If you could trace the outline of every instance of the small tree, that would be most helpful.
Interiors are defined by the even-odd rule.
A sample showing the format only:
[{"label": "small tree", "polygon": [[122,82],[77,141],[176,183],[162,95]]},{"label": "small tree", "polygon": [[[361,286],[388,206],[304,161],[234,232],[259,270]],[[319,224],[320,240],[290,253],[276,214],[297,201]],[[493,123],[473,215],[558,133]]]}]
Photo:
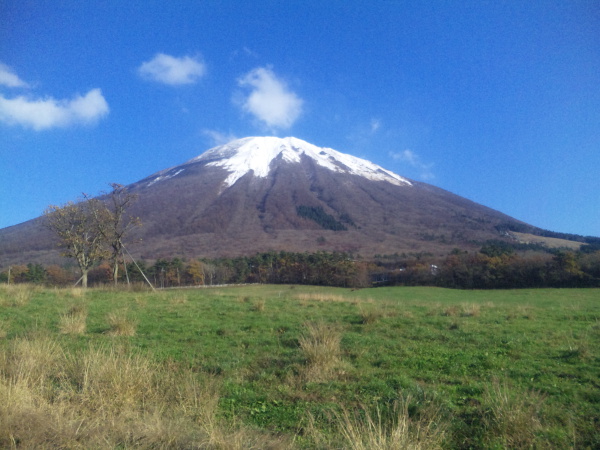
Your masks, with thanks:
[{"label": "small tree", "polygon": [[99,217],[105,214],[101,212],[106,209],[103,203],[96,199],[85,198],[80,202],[76,203],[70,202],[61,207],[52,205],[44,212],[47,227],[56,233],[61,240],[60,245],[63,249],[63,256],[75,258],[81,272],[81,282],[83,287],[87,289],[88,273],[91,268],[107,256],[105,240],[98,221]]},{"label": "small tree", "polygon": [[126,235],[134,228],[141,225],[141,221],[138,217],[126,216],[126,210],[130,206],[137,200],[137,195],[129,192],[125,186],[115,183],[111,183],[112,191],[107,194],[108,199],[104,204],[104,208],[96,212],[98,226],[109,248],[110,256],[109,258],[112,269],[113,282],[117,285],[120,258],[122,254],[124,245],[123,241]]}]

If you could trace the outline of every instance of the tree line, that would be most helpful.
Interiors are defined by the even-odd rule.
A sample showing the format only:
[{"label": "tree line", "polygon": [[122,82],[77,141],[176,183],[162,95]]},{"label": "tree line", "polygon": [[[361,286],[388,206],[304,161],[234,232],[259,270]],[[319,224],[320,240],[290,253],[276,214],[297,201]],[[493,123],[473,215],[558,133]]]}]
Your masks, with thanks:
[{"label": "tree line", "polygon": [[[546,248],[541,250],[516,251],[509,242],[501,245],[494,243],[490,245],[485,245],[477,252],[466,252],[457,249],[443,258],[434,258],[430,256],[380,261],[380,267],[386,276],[384,283],[392,285],[424,285],[465,289],[497,289],[551,287],[600,287],[600,250],[591,252],[585,247],[578,251],[563,249],[550,250]],[[514,247],[520,248],[523,244],[515,244]]]},{"label": "tree line", "polygon": [[[508,247],[493,245],[483,245],[479,252],[466,252],[457,249],[442,258],[426,254],[414,254],[368,261],[347,253],[318,252],[314,253],[268,252],[243,257],[208,259],[162,258],[153,261],[119,262],[118,281],[144,284],[146,277],[154,287],[163,288],[189,286],[251,283],[296,284],[348,287],[354,288],[387,285],[432,286],[467,289],[492,289],[550,287],[600,287],[600,251],[592,252],[566,250],[518,252]],[[44,267],[38,263],[11,267],[10,281],[61,285],[72,284],[79,276],[75,265],[60,267],[55,265]],[[89,270],[88,276],[90,284],[99,285],[114,283],[114,272],[109,262],[105,260]],[[8,274],[7,270],[0,273],[0,281],[8,282]]]}]

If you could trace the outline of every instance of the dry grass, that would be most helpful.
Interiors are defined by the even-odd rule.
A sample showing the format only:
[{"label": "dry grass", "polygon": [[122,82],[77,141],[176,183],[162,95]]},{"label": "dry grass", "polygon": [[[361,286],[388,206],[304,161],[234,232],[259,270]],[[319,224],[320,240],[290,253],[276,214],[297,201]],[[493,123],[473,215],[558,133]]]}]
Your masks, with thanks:
[{"label": "dry grass", "polygon": [[9,325],[8,321],[1,319],[0,320],[0,339],[4,339],[7,337],[8,333]]},{"label": "dry grass", "polygon": [[87,308],[82,304],[76,304],[71,307],[67,313],[61,315],[59,322],[59,330],[61,334],[71,334],[80,335],[85,334],[87,318]]},{"label": "dry grass", "polygon": [[54,288],[54,291],[57,297],[62,298],[66,298],[81,299],[85,298],[86,294],[86,290],[80,287],[68,287],[66,288]]},{"label": "dry grass", "polygon": [[483,398],[484,403],[487,407],[484,424],[490,440],[490,444],[501,444],[503,448],[537,448],[536,435],[542,428],[540,417],[540,411],[545,398],[540,394],[534,391],[517,393],[505,383],[495,380],[484,393]]},{"label": "dry grass", "polygon": [[170,298],[170,303],[174,305],[179,304],[185,304],[188,302],[188,298],[187,294],[181,293]]},{"label": "dry grass", "polygon": [[323,293],[302,293],[294,296],[294,298],[303,302],[311,301],[324,302],[335,302],[354,303],[356,302],[342,295],[338,295]]},{"label": "dry grass", "polygon": [[386,311],[384,309],[381,305],[359,305],[359,314],[361,321],[361,323],[366,325],[375,323],[386,315]]},{"label": "dry grass", "polygon": [[309,323],[305,324],[305,332],[299,339],[300,348],[306,360],[306,364],[304,375],[307,381],[315,382],[324,381],[330,379],[334,372],[341,362],[341,333],[336,326],[320,322],[318,323]]},{"label": "dry grass", "polygon": [[580,242],[556,238],[537,236],[532,234],[516,232],[511,233],[516,236],[519,242],[526,243],[538,243],[543,245],[549,248],[568,248],[572,250],[579,250],[583,244]]},{"label": "dry grass", "polygon": [[442,313],[443,316],[454,317],[458,315],[459,311],[458,307],[454,305],[453,305],[444,309],[444,310]]},{"label": "dry grass", "polygon": [[461,314],[459,314],[463,317],[476,317],[480,315],[481,309],[480,305],[479,304],[471,303],[463,303],[461,306]]},{"label": "dry grass", "polygon": [[516,310],[517,314],[521,317],[525,319],[533,320],[535,319],[535,315],[532,307],[527,305],[519,305]]},{"label": "dry grass", "polygon": [[76,354],[68,354],[55,342],[46,338],[13,341],[11,346],[0,354],[0,447],[5,448],[278,448],[287,447],[282,439],[263,433],[223,423],[217,416],[219,384],[214,377],[203,376],[175,367],[166,367],[141,354],[128,354],[116,348],[92,348]]},{"label": "dry grass", "polygon": [[439,412],[432,409],[425,411],[415,419],[409,417],[408,406],[408,400],[395,405],[393,411],[385,417],[378,408],[373,415],[366,407],[350,412],[344,408],[340,413],[334,411],[333,416],[337,425],[336,435],[342,442],[331,442],[331,438],[320,433],[309,422],[308,431],[320,448],[340,448],[356,450],[388,450],[397,449],[420,450],[441,449],[445,434],[444,422],[440,419]]},{"label": "dry grass", "polygon": [[8,306],[17,307],[26,305],[32,297],[36,289],[35,286],[27,284],[13,284],[9,285],[3,284],[0,287],[0,306]]},{"label": "dry grass", "polygon": [[120,310],[118,311],[112,312],[107,315],[107,321],[109,325],[109,329],[106,333],[112,336],[134,336],[136,332],[137,323],[129,317],[128,311],[124,310]]},{"label": "dry grass", "polygon": [[266,301],[263,299],[257,299],[252,302],[252,306],[251,308],[252,310],[257,312],[261,312],[265,310]]}]

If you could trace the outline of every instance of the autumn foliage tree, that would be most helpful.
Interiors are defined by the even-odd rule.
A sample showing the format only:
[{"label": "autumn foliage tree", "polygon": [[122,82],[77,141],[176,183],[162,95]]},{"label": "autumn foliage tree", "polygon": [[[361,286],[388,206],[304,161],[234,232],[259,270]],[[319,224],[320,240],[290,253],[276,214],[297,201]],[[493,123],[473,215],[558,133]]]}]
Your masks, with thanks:
[{"label": "autumn foliage tree", "polygon": [[139,218],[126,216],[126,209],[138,198],[133,194],[129,193],[124,186],[113,183],[111,192],[105,195],[105,199],[91,198],[84,194],[82,200],[76,203],[70,202],[63,206],[50,205],[44,213],[47,227],[58,235],[64,256],[74,258],[80,268],[82,286],[87,287],[89,270],[103,260],[109,259],[114,282],[117,283],[119,262],[123,249],[123,240],[132,228],[140,224]]},{"label": "autumn foliage tree", "polygon": [[107,256],[107,250],[105,240],[97,221],[101,210],[105,208],[102,202],[96,199],[87,198],[77,203],[70,202],[63,206],[50,205],[44,213],[47,227],[56,233],[59,238],[63,256],[75,258],[81,273],[81,282],[83,287],[87,288],[89,270],[96,264]]}]

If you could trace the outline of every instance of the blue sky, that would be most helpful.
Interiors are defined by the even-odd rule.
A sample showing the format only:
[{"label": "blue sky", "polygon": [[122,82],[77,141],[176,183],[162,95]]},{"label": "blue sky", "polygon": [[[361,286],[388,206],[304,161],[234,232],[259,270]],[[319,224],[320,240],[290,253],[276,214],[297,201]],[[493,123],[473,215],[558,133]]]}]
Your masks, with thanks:
[{"label": "blue sky", "polygon": [[164,168],[180,164],[229,139],[255,135],[291,136],[370,160],[401,175],[436,185],[539,227],[555,231],[600,236],[600,6],[597,1],[340,1],[94,1],[2,0],[0,8],[0,228],[38,217],[49,204],[63,204],[85,193],[96,194],[113,182],[129,184]]}]

